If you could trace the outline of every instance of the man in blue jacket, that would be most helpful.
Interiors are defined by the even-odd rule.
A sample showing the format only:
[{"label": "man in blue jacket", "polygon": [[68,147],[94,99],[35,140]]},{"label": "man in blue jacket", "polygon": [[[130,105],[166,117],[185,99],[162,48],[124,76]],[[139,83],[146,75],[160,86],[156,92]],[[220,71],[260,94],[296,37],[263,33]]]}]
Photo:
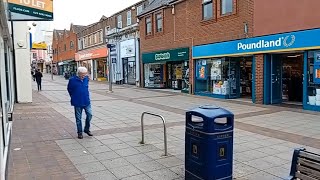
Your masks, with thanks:
[{"label": "man in blue jacket", "polygon": [[[90,136],[93,136],[91,132],[90,131],[90,122],[92,118],[92,112],[90,99],[89,86],[89,79],[87,73],[87,68],[83,67],[79,67],[77,71],[77,76],[70,78],[68,85],[68,91],[71,98],[71,105],[74,106],[78,137],[79,139],[83,139],[83,138],[82,131]],[[84,130],[82,128],[82,111],[85,110],[86,116],[86,120]]]}]

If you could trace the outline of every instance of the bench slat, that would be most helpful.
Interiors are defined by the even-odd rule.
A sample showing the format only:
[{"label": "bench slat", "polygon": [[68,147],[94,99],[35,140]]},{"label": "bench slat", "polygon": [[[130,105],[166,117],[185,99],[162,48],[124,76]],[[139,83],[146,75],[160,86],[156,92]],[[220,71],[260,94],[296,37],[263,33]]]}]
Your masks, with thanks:
[{"label": "bench slat", "polygon": [[315,154],[310,153],[301,151],[299,155],[301,157],[302,157],[314,160],[320,162],[320,156]]},{"label": "bench slat", "polygon": [[300,158],[298,158],[298,164],[302,165],[303,166],[308,166],[319,171],[320,171],[320,164],[306,159]]},{"label": "bench slat", "polygon": [[313,178],[305,175],[298,172],[296,174],[296,178],[298,178],[302,180],[318,180],[320,179]]},{"label": "bench slat", "polygon": [[317,178],[319,179],[320,177],[320,173],[319,171],[307,168],[300,165],[298,165],[297,170],[301,172],[299,173],[307,174],[307,175],[312,177]]}]

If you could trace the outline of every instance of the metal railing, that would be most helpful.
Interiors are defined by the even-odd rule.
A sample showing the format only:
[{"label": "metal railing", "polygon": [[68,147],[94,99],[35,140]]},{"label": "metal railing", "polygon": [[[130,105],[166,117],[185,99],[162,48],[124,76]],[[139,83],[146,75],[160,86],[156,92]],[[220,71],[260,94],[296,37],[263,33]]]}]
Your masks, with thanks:
[{"label": "metal railing", "polygon": [[144,117],[146,114],[157,117],[161,118],[162,122],[163,120],[164,134],[164,149],[165,153],[164,156],[168,156],[167,147],[167,138],[166,127],[166,123],[165,118],[161,115],[156,114],[148,112],[143,112],[141,116],[141,125],[142,137],[142,141],[139,143],[144,144],[145,144],[144,137]]}]

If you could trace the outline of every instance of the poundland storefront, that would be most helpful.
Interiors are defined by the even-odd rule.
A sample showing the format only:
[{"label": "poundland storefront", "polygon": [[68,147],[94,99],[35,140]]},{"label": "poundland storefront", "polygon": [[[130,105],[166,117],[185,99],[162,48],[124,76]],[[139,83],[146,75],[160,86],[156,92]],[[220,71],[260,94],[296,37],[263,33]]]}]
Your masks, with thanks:
[{"label": "poundland storefront", "polygon": [[274,104],[280,104],[301,105],[305,109],[309,110],[320,111],[320,37],[320,29],[307,30],[278,34],[264,36],[218,43],[196,46],[193,47],[193,58],[195,61],[195,94],[227,99],[236,98],[251,98],[253,103]]}]

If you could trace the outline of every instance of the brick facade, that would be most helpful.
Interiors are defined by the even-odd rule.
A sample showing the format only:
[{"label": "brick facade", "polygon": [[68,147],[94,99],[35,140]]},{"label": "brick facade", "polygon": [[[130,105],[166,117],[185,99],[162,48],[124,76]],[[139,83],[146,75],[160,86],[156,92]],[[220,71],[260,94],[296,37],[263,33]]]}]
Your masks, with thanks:
[{"label": "brick facade", "polygon": [[82,26],[78,26],[71,24],[70,29],[71,30],[54,30],[53,37],[52,45],[53,53],[53,62],[56,63],[60,62],[74,59],[74,57],[78,47],[77,40],[76,31]]},{"label": "brick facade", "polygon": [[[220,0],[213,0],[214,18],[208,21],[202,20],[202,0],[187,0],[179,3],[170,5],[165,7],[163,6],[157,9],[144,14],[140,17],[140,21],[141,51],[143,53],[176,48],[185,47],[190,47],[190,57],[192,57],[192,46],[231,40],[249,37],[253,36],[253,0],[233,0],[234,6],[233,12],[225,16],[217,15],[221,12]],[[163,32],[159,33],[156,33],[155,16],[158,13],[163,13]],[[146,35],[146,17],[152,17],[152,29],[153,33],[150,35]],[[194,83],[194,63],[192,59],[190,59],[190,80],[192,87]],[[244,25],[248,24],[248,33],[244,34]],[[143,67],[142,69],[141,77],[143,80]]]},{"label": "brick facade", "polygon": [[263,103],[264,87],[264,55],[262,54],[257,54],[259,55],[255,55],[255,70],[254,68],[255,74],[255,94],[252,96],[255,96],[256,102],[254,103],[261,104]]}]

